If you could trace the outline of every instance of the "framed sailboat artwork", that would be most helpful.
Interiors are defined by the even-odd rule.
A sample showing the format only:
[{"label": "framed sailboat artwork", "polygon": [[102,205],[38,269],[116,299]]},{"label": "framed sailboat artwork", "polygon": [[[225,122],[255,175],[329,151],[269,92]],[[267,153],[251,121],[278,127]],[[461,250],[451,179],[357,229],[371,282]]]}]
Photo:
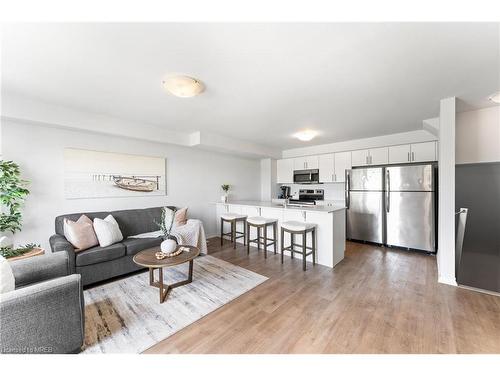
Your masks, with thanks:
[{"label": "framed sailboat artwork", "polygon": [[150,196],[159,196],[166,195],[166,158],[118,153],[66,148],[64,152],[64,191],[66,199],[108,198],[117,197]]}]

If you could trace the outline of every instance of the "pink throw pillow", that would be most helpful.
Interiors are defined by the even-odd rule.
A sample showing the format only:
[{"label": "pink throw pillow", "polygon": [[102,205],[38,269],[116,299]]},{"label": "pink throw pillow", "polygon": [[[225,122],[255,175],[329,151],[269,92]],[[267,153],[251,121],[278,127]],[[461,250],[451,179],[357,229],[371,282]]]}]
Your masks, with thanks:
[{"label": "pink throw pillow", "polygon": [[98,245],[98,240],[93,227],[93,223],[91,219],[84,215],[83,215],[75,222],[66,218],[64,220],[64,234],[66,238],[75,248],[75,253]]}]

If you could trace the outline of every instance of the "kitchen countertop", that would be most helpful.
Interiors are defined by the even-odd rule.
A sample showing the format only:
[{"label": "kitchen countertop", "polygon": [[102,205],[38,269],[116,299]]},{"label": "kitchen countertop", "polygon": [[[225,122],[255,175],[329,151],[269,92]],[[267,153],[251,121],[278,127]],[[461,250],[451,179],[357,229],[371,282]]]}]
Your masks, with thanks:
[{"label": "kitchen countertop", "polygon": [[257,207],[272,208],[279,208],[287,210],[309,211],[312,212],[322,212],[329,213],[345,209],[346,208],[343,204],[338,204],[322,206],[318,205],[312,206],[290,206],[285,207],[281,204],[274,203],[270,201],[240,201],[236,200],[234,201],[230,201],[226,203],[216,202],[216,204],[224,204],[241,205]]}]

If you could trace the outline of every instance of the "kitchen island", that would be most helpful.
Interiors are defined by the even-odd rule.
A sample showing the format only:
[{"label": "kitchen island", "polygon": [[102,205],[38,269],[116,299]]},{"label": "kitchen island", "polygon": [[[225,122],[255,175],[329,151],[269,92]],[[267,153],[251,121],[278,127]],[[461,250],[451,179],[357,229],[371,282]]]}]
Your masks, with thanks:
[{"label": "kitchen island", "polygon": [[[226,203],[216,203],[216,216],[218,233],[220,233],[220,218],[222,214],[230,212],[247,215],[248,217],[257,216],[261,216],[278,220],[278,243],[277,248],[279,254],[280,251],[280,227],[282,222],[287,221],[298,221],[312,223],[316,224],[317,248],[317,263],[332,268],[344,258],[345,244],[345,206],[340,204],[328,205],[304,206],[285,206],[269,201],[233,201]],[[285,246],[290,246],[290,235],[285,233]],[[250,234],[252,239],[256,237],[256,231],[253,227]],[[311,236],[307,235],[307,245],[311,247]],[[268,238],[272,237],[272,228],[268,228]],[[238,224],[237,230],[242,232],[243,228],[242,224]],[[224,232],[229,232],[229,226],[225,227]],[[308,256],[307,261],[312,262],[312,257]],[[243,244],[243,237],[237,241]],[[267,251],[273,251],[272,246],[270,246]],[[285,255],[289,256],[289,252],[285,252]]]}]

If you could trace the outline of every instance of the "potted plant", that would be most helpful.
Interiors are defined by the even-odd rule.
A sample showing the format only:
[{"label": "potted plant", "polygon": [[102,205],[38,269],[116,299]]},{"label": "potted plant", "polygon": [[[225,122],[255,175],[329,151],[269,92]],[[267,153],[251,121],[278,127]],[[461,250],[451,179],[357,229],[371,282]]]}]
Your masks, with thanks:
[{"label": "potted plant", "polygon": [[221,196],[221,200],[223,203],[227,203],[228,199],[228,192],[230,188],[230,185],[226,184],[221,185],[221,187],[224,192],[224,194],[225,195]]},{"label": "potted plant", "polygon": [[164,240],[160,246],[162,252],[168,254],[173,252],[176,250],[177,246],[176,238],[170,234],[173,227],[175,216],[176,209],[172,209],[164,207],[162,209],[161,221],[158,224],[160,229],[163,233]]},{"label": "potted plant", "polygon": [[[21,230],[22,220],[21,208],[29,192],[26,188],[28,182],[20,178],[20,169],[18,165],[11,161],[0,160],[0,203],[2,207],[0,214],[0,233],[4,234],[9,231],[12,235],[17,231]],[[7,247],[12,247],[12,237],[5,235],[0,238],[0,245]]]}]

